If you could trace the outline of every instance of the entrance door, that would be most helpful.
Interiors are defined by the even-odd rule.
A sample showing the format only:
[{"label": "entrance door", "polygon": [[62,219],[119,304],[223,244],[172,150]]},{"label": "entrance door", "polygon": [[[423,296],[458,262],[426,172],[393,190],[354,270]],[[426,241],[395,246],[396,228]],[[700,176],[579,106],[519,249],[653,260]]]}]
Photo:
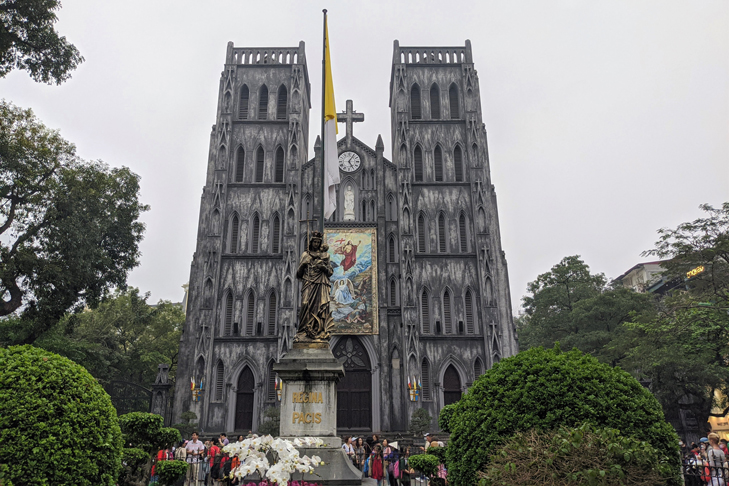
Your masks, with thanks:
[{"label": "entrance door", "polygon": [[451,364],[445,371],[443,382],[444,394],[444,405],[448,405],[459,401],[461,397],[461,381],[458,372]]},{"label": "entrance door", "polygon": [[337,385],[337,429],[342,430],[371,430],[372,422],[372,380],[371,367],[368,355],[359,339],[355,337],[345,337],[338,342],[333,351],[334,356],[344,365],[345,376]]},{"label": "entrance door", "polygon": [[246,366],[239,376],[237,385],[235,423],[235,430],[240,430],[247,431],[252,430],[253,426],[254,389],[255,383],[252,371]]}]

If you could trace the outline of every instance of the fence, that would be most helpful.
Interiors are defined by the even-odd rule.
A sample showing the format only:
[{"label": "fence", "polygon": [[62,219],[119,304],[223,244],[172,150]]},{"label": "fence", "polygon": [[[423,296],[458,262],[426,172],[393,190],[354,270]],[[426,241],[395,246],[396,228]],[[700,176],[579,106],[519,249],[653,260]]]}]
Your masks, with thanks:
[{"label": "fence", "polygon": [[686,486],[724,486],[729,478],[729,468],[723,466],[718,464],[715,465],[706,460],[691,454],[683,458],[682,472],[684,477],[684,482]]}]

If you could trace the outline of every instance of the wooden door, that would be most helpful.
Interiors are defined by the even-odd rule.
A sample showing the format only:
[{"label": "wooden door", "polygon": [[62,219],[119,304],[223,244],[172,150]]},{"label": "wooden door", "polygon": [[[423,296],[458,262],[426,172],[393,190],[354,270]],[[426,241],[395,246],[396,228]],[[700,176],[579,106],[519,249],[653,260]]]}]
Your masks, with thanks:
[{"label": "wooden door", "polygon": [[253,427],[254,389],[255,385],[253,374],[249,368],[246,366],[239,376],[238,380],[236,396],[235,430],[250,431]]},{"label": "wooden door", "polygon": [[444,397],[444,405],[448,405],[459,401],[461,397],[461,381],[458,372],[451,364],[446,370],[443,381]]}]

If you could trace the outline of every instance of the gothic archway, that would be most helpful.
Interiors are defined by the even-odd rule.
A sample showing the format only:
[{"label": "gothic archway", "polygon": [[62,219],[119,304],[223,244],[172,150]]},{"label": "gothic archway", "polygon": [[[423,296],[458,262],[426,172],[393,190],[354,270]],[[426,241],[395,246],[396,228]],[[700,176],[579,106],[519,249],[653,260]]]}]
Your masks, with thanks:
[{"label": "gothic archway", "polygon": [[370,360],[367,352],[360,340],[355,337],[342,337],[333,349],[334,356],[344,365],[345,376],[337,385],[337,429],[342,430],[371,430],[372,424],[372,377]]},{"label": "gothic archway", "polygon": [[444,405],[448,405],[459,401],[461,397],[461,380],[458,372],[454,366],[450,365],[445,371],[443,381]]},{"label": "gothic archway", "polygon": [[242,371],[239,376],[237,384],[235,420],[235,430],[241,430],[245,431],[252,430],[253,424],[254,394],[255,381],[254,376],[250,368],[247,365]]}]

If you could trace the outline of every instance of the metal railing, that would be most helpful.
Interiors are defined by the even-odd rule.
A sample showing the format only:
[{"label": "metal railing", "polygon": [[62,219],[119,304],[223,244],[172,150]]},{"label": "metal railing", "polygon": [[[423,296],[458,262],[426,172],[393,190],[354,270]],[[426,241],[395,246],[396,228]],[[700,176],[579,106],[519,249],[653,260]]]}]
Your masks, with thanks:
[{"label": "metal railing", "polygon": [[690,454],[683,458],[682,471],[684,478],[685,486],[724,486],[729,478],[729,467],[725,464],[714,464],[714,461],[710,461],[705,459],[700,456]]}]

